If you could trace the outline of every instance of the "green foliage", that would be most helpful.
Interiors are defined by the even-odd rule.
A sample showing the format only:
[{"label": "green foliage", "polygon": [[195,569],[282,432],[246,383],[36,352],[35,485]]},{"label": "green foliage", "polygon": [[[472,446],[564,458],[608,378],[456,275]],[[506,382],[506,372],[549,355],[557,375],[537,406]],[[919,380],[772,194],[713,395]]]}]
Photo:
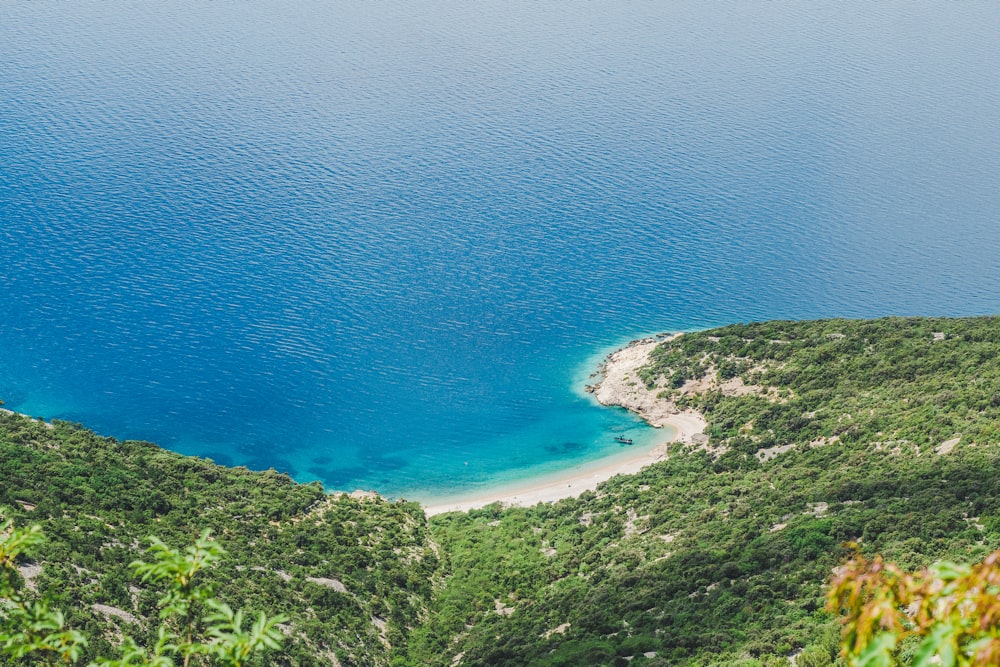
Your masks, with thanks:
[{"label": "green foliage", "polygon": [[[52,607],[65,610],[62,627],[85,629],[89,642],[80,648],[82,661],[113,653],[114,636],[134,636],[150,655],[159,641],[180,646],[180,623],[164,636],[154,631],[163,595],[132,584],[140,537],[157,533],[167,546],[188,543],[193,526],[210,528],[228,555],[201,584],[231,608],[269,609],[288,617],[284,649],[270,660],[278,665],[443,665],[643,664],[785,666],[793,655],[799,667],[838,665],[834,617],[824,610],[824,581],[850,552],[840,545],[852,540],[913,570],[939,559],[975,563],[1000,545],[1000,319],[947,319],[889,318],[866,321],[767,322],[687,334],[660,346],[640,378],[656,391],[705,415],[712,452],[674,444],[669,458],[634,475],[615,478],[579,498],[525,509],[492,508],[425,518],[417,504],[325,495],[318,484],[300,485],[275,472],[255,473],[171,454],[146,443],[102,438],[69,423],[46,424],[0,413],[0,503],[13,507],[22,522],[43,524],[48,541],[36,584],[52,593]],[[191,605],[200,626],[227,623],[229,636],[266,636],[269,628],[212,607]],[[910,662],[923,655],[920,641],[903,638],[889,651],[887,638],[867,655],[874,665],[886,655]],[[94,612],[95,605],[111,605],[137,616],[138,624]],[[698,394],[682,389],[693,378],[710,388]],[[119,664],[135,664],[146,656],[125,651]]]},{"label": "green foliage", "polygon": [[[262,611],[249,630],[243,630],[243,611],[235,612],[226,604],[212,597],[211,587],[201,583],[199,574],[225,553],[206,531],[193,544],[182,551],[172,549],[156,538],[150,538],[153,544],[148,550],[153,562],[136,561],[131,565],[144,581],[164,582],[169,588],[160,601],[162,624],[157,628],[155,641],[149,649],[141,647],[130,637],[125,638],[119,659],[98,658],[90,667],[173,667],[178,661],[186,667],[195,656],[204,657],[197,663],[241,667],[245,666],[253,654],[264,650],[280,648],[283,637],[277,626],[288,619],[280,615],[268,618]],[[15,659],[31,658],[31,664],[77,664],[88,641],[81,632],[67,628],[63,612],[52,609],[45,595],[34,599],[17,585],[17,559],[29,548],[41,543],[41,528],[35,525],[23,530],[14,528],[12,520],[6,519],[0,529],[0,596],[9,602],[1,617],[0,651]],[[201,617],[194,611],[202,606],[211,611]]]},{"label": "green foliage", "polygon": [[[827,595],[829,611],[844,614],[843,654],[851,666],[877,665],[887,667],[905,662],[917,667],[943,667],[996,665],[1000,657],[1000,550],[989,556],[980,564],[971,567],[942,561],[915,573],[907,573],[877,557],[870,561],[859,554],[835,572]],[[910,639],[915,646],[910,660],[903,660],[897,648]]]},{"label": "green foliage", "polygon": [[47,600],[34,600],[19,586],[17,560],[31,549],[42,542],[41,530],[37,525],[26,529],[15,529],[12,520],[0,514],[0,601],[4,604],[0,611],[0,654],[16,659],[22,659],[30,655],[47,665],[59,663],[70,664],[77,662],[87,642],[82,634],[66,627],[65,617],[60,611],[50,609]]},{"label": "green foliage", "polygon": [[[390,647],[403,650],[430,597],[437,557],[429,545],[426,521],[418,504],[325,494],[319,484],[298,484],[275,471],[254,472],[170,453],[148,443],[102,437],[68,422],[43,423],[0,411],[0,501],[20,523],[42,525],[46,536],[45,551],[32,565],[38,569],[32,584],[50,592],[52,606],[63,610],[67,625],[85,632],[89,642],[79,650],[83,661],[116,654],[117,637],[132,636],[141,647],[153,647],[159,639],[156,630],[167,581],[137,581],[129,564],[140,558],[154,562],[144,551],[151,533],[171,547],[191,542],[191,535],[207,527],[227,553],[197,586],[205,586],[233,609],[263,609],[288,617],[286,637],[280,657],[273,655],[271,664],[284,665],[388,665]],[[110,607],[124,613],[101,611]]]},{"label": "green foliage", "polygon": [[214,611],[204,619],[208,625],[207,634],[216,641],[213,645],[214,651],[223,661],[235,667],[241,667],[246,664],[250,657],[255,651],[265,649],[279,649],[283,637],[278,625],[288,619],[282,616],[268,618],[261,611],[249,629],[243,630],[243,611],[235,612],[227,605],[216,600],[208,600],[207,604]]},{"label": "green foliage", "polygon": [[[592,664],[613,664],[619,657],[679,664],[785,664],[797,652],[799,664],[823,666],[836,663],[836,640],[828,637],[831,618],[823,609],[823,586],[831,569],[849,553],[839,545],[854,539],[913,568],[944,557],[965,560],[981,558],[1000,543],[1000,456],[997,425],[1000,419],[1000,324],[996,318],[948,319],[889,319],[868,321],[775,322],[735,326],[689,334],[660,345],[642,379],[677,400],[677,377],[706,380],[712,372],[759,387],[754,393],[727,393],[717,388],[681,399],[707,416],[711,444],[726,452],[717,456],[691,448],[674,447],[670,459],[633,476],[616,478],[580,498],[528,509],[486,510],[431,518],[433,537],[441,545],[444,586],[434,599],[429,620],[414,631],[408,654],[410,665],[449,665],[461,653],[461,664],[539,665],[592,641],[610,646],[614,656]],[[759,451],[775,446],[789,449],[763,462]],[[959,441],[947,454],[940,445],[955,438]]]},{"label": "green foliage", "polygon": [[225,551],[216,542],[210,539],[211,530],[206,529],[196,541],[182,552],[169,547],[156,537],[150,537],[151,545],[147,550],[153,557],[153,561],[149,563],[139,560],[131,564],[143,582],[165,582],[169,585],[166,593],[159,601],[161,617],[188,617],[194,604],[208,600],[212,595],[212,588],[207,585],[197,585],[196,575],[221,557]]}]

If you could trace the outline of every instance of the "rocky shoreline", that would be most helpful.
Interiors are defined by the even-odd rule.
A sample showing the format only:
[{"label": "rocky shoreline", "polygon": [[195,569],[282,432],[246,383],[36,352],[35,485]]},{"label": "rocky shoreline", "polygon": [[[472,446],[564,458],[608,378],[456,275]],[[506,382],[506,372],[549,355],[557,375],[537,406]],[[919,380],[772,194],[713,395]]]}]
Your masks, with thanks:
[{"label": "rocky shoreline", "polygon": [[660,388],[649,389],[639,377],[638,370],[649,363],[649,355],[658,344],[677,338],[680,334],[661,334],[656,336],[632,341],[626,346],[608,355],[594,376],[599,379],[595,384],[586,386],[586,390],[602,405],[622,407],[636,413],[653,427],[671,426],[678,431],[677,441],[701,445],[708,442],[704,432],[707,425],[703,416],[695,410],[687,409],[681,410],[670,400],[659,396]]}]

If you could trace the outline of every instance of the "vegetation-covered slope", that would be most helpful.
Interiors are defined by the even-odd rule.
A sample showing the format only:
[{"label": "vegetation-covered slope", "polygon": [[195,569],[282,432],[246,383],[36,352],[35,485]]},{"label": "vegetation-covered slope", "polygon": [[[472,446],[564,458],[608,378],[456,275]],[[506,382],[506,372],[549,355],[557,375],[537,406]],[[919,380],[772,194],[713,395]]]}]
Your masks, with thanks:
[{"label": "vegetation-covered slope", "polygon": [[634,476],[619,476],[583,497],[528,509],[488,509],[433,517],[428,524],[415,504],[324,497],[317,485],[297,485],[279,474],[231,470],[171,454],[144,443],[120,443],[62,423],[52,428],[14,416],[0,418],[0,501],[21,513],[20,523],[40,522],[52,539],[34,585],[58,587],[76,622],[99,630],[105,620],[91,605],[106,604],[140,615],[153,613],[153,594],[137,588],[125,565],[140,554],[142,536],[154,533],[175,544],[185,543],[203,527],[212,527],[231,555],[218,586],[231,604],[292,616],[292,636],[284,659],[290,664],[331,664],[331,650],[345,663],[398,665],[783,664],[797,651],[799,667],[830,664],[837,639],[832,619],[823,611],[822,589],[847,540],[912,568],[942,557],[975,562],[1000,545],[1000,360],[1000,319],[891,319],[869,321],[769,322],[683,335],[657,349],[641,379],[667,399],[699,409],[709,421],[709,450],[674,446],[669,459]]},{"label": "vegetation-covered slope", "polygon": [[[1000,545],[1000,454],[997,427],[1000,414],[1000,321],[990,318],[957,320],[903,319],[738,325],[681,337],[658,348],[643,379],[677,401],[694,406],[707,417],[714,455],[675,447],[669,460],[632,477],[619,477],[579,499],[531,509],[489,510],[433,518],[433,535],[441,543],[447,584],[435,597],[431,621],[419,629],[410,647],[414,664],[480,664],[610,664],[632,655],[632,664],[781,659],[807,646],[813,665],[830,661],[834,643],[822,602],[822,586],[842,554],[840,543],[853,540],[910,568],[944,556],[973,562]],[[725,378],[740,375],[755,391],[682,394],[678,388],[713,373]]]},{"label": "vegetation-covered slope", "polygon": [[277,664],[331,665],[335,656],[345,664],[388,664],[389,646],[404,647],[407,629],[416,623],[428,600],[435,557],[428,549],[425,517],[417,504],[325,495],[319,485],[301,485],[273,471],[260,473],[222,467],[205,460],[180,456],[144,442],[120,442],[65,423],[45,424],[16,415],[0,414],[0,505],[13,509],[19,525],[41,524],[47,540],[38,562],[23,568],[32,585],[55,596],[55,603],[70,615],[69,624],[91,636],[89,656],[114,654],[104,641],[117,639],[119,632],[141,639],[156,627],[158,590],[141,585],[128,565],[142,555],[152,534],[175,546],[187,545],[205,528],[209,528],[229,554],[215,571],[218,594],[233,606],[289,615],[288,639]]}]

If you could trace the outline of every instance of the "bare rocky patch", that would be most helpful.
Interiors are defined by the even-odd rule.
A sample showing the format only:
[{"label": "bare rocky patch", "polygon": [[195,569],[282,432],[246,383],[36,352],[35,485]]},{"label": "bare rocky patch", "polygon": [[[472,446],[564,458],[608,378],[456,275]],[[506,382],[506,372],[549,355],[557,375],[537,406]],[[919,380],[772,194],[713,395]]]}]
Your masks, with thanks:
[{"label": "bare rocky patch", "polygon": [[947,440],[938,445],[934,450],[937,455],[942,455],[951,453],[960,442],[961,440],[961,435]]},{"label": "bare rocky patch", "polygon": [[336,579],[321,577],[306,577],[306,581],[307,581],[326,587],[330,588],[340,593],[348,593],[348,590],[342,582]]},{"label": "bare rocky patch", "polygon": [[119,608],[113,606],[102,604],[93,604],[91,607],[94,611],[102,615],[106,618],[116,617],[129,623],[140,625],[140,621],[131,613]]},{"label": "bare rocky patch", "polygon": [[635,341],[608,356],[599,370],[600,380],[596,385],[588,385],[587,389],[603,405],[623,407],[636,413],[654,427],[662,427],[670,423],[684,423],[686,427],[681,430],[691,434],[681,433],[681,442],[690,442],[691,435],[701,433],[706,425],[703,417],[694,410],[681,410],[672,400],[659,396],[663,389],[659,386],[649,387],[640,378],[639,370],[650,364],[650,354],[660,343],[674,339],[677,335],[665,335]]}]

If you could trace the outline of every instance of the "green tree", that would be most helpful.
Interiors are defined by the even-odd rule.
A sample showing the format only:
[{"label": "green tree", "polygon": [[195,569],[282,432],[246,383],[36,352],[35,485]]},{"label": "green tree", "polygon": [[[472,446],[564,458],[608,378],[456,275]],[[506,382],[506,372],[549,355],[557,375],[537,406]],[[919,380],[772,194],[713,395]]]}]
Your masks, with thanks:
[{"label": "green tree", "polygon": [[3,605],[0,609],[0,655],[6,655],[18,659],[31,655],[37,664],[52,665],[61,663],[72,664],[78,660],[82,649],[86,644],[86,640],[81,633],[67,628],[62,611],[50,609],[46,599],[32,599],[19,584],[21,579],[17,561],[34,546],[42,542],[41,529],[37,526],[17,530],[10,519],[4,519],[0,525],[0,599]]},{"label": "green tree", "polygon": [[[971,566],[942,561],[920,571],[908,573],[878,557],[870,561],[858,555],[834,573],[828,595],[828,611],[843,614],[842,654],[853,667],[887,667],[906,661],[917,667],[985,666],[1000,664],[1000,551],[996,551],[979,564]],[[913,656],[911,660],[903,660],[904,647],[908,648],[905,653]]]},{"label": "green tree", "polygon": [[[174,667],[179,664],[187,667],[192,664],[243,667],[256,652],[280,648],[283,636],[278,626],[287,619],[282,615],[267,617],[262,611],[246,629],[244,615],[216,598],[211,587],[203,583],[201,573],[225,553],[206,531],[184,550],[173,549],[154,536],[147,552],[151,557],[150,562],[140,560],[131,564],[143,582],[166,583],[166,591],[159,601],[161,622],[152,645],[145,648],[128,636],[120,648],[121,656],[116,659],[99,659],[89,667]],[[52,609],[46,597],[29,595],[21,584],[17,561],[43,541],[40,526],[18,529],[6,518],[0,525],[0,596],[6,603],[0,610],[0,654],[41,665],[76,664],[87,641],[83,633],[67,628],[63,612]]]}]

